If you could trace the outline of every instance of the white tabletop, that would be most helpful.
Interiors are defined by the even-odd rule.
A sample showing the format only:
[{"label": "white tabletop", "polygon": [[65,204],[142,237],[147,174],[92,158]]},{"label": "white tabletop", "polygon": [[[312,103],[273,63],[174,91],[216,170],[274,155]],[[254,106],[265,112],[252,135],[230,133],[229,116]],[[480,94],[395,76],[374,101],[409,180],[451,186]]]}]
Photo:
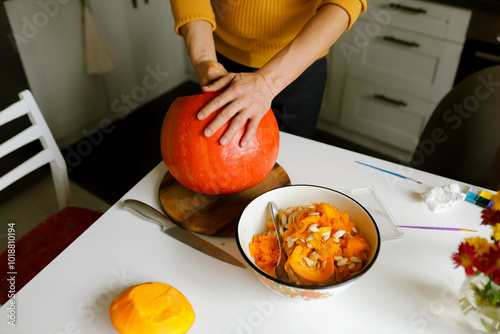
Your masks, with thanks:
[{"label": "white tabletop", "polygon": [[[141,219],[117,203],[78,239],[16,295],[16,328],[8,325],[9,302],[1,308],[0,333],[47,334],[72,333],[116,333],[109,320],[108,308],[113,298],[129,286],[143,282],[158,281],[172,285],[186,296],[194,308],[196,319],[189,333],[385,333],[472,333],[462,318],[457,301],[458,290],[465,276],[461,268],[455,270],[450,257],[464,237],[488,235],[488,228],[480,225],[480,208],[466,202],[432,213],[418,194],[432,187],[450,184],[455,181],[407,168],[403,166],[287,134],[282,133],[278,162],[287,172],[293,184],[316,184],[342,191],[370,186],[375,189],[400,225],[452,226],[477,229],[478,233],[419,230],[405,229],[403,238],[383,242],[376,264],[346,291],[335,297],[317,301],[304,301],[285,299],[263,285],[249,268],[245,269],[230,265],[207,256],[160,232],[158,226]],[[139,199],[160,209],[157,193],[160,181],[168,169],[161,162],[122,198]],[[234,238],[203,237],[245,262],[239,253]],[[356,160],[421,180],[423,186],[361,165]]]}]

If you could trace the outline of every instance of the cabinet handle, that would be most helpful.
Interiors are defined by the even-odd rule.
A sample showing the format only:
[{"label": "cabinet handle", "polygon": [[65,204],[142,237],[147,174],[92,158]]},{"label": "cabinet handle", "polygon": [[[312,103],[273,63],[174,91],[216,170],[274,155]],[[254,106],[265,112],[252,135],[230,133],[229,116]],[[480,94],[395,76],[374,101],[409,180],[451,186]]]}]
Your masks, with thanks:
[{"label": "cabinet handle", "polygon": [[407,105],[407,103],[401,100],[396,100],[385,96],[381,94],[376,94],[375,93],[374,98],[387,102],[400,106],[402,106],[406,107]]},{"label": "cabinet handle", "polygon": [[427,12],[428,11],[422,8],[417,8],[409,6],[407,6],[395,3],[390,3],[389,5],[390,7],[395,9],[399,9],[403,11],[407,11],[418,14],[426,14]]},{"label": "cabinet handle", "polygon": [[383,39],[387,41],[404,45],[410,47],[416,47],[417,49],[421,45],[413,41],[410,41],[399,39],[393,36],[384,36]]}]

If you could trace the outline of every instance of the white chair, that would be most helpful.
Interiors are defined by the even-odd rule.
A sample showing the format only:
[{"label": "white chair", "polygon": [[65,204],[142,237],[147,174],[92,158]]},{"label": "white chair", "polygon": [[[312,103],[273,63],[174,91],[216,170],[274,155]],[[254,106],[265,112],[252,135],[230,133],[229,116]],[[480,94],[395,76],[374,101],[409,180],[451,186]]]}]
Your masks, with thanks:
[{"label": "white chair", "polygon": [[32,125],[0,145],[0,159],[23,146],[36,140],[40,140],[43,150],[38,153],[0,178],[0,192],[16,181],[37,169],[49,163],[53,178],[59,209],[63,209],[69,205],[70,197],[70,191],[67,170],[65,161],[38,106],[29,90],[25,90],[19,94],[20,100],[7,108],[0,112],[0,126],[8,123],[22,116],[27,115],[31,121]]},{"label": "white chair", "polygon": [[[0,177],[0,191],[39,168],[49,164],[51,169],[60,210],[44,220],[18,240],[15,243],[16,265],[16,292],[26,284],[100,217],[103,213],[87,209],[70,206],[70,190],[66,165],[62,155],[30,91],[26,90],[19,94],[20,100],[0,112],[0,127],[22,116],[27,115],[32,123],[29,127],[0,145],[0,159],[29,143],[39,140],[43,149],[27,160]],[[0,305],[8,301],[10,283],[7,280],[7,265],[3,265],[0,271]],[[8,264],[8,247],[0,256],[0,263]]]}]

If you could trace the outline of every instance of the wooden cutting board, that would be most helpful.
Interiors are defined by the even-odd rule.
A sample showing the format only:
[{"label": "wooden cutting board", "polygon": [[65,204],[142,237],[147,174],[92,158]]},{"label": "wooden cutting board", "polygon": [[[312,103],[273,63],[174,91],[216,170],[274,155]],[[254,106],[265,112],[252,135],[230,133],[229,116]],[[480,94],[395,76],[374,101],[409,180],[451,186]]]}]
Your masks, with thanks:
[{"label": "wooden cutting board", "polygon": [[237,193],[220,195],[206,195],[191,190],[183,186],[175,180],[169,172],[164,175],[159,188],[159,197],[161,205],[165,212],[171,219],[175,223],[179,226],[190,231],[206,235],[217,236],[234,236],[238,220],[246,206],[255,198],[266,191],[283,186],[290,185],[290,180],[286,172],[279,164],[276,164],[265,180],[251,188]]}]

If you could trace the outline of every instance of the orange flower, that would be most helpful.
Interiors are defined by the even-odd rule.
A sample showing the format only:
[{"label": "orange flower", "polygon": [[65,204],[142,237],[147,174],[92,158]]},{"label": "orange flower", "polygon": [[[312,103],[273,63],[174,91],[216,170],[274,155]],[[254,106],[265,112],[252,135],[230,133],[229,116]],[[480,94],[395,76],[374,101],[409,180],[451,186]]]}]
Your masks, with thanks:
[{"label": "orange flower", "polygon": [[498,193],[492,198],[492,200],[494,204],[492,207],[493,210],[500,211],[500,192],[496,192]]},{"label": "orange flower", "polygon": [[478,256],[480,256],[488,252],[490,252],[489,251],[491,247],[495,247],[494,244],[489,243],[486,239],[480,237],[477,237],[473,238],[466,238],[465,240],[469,245],[473,246]]}]

